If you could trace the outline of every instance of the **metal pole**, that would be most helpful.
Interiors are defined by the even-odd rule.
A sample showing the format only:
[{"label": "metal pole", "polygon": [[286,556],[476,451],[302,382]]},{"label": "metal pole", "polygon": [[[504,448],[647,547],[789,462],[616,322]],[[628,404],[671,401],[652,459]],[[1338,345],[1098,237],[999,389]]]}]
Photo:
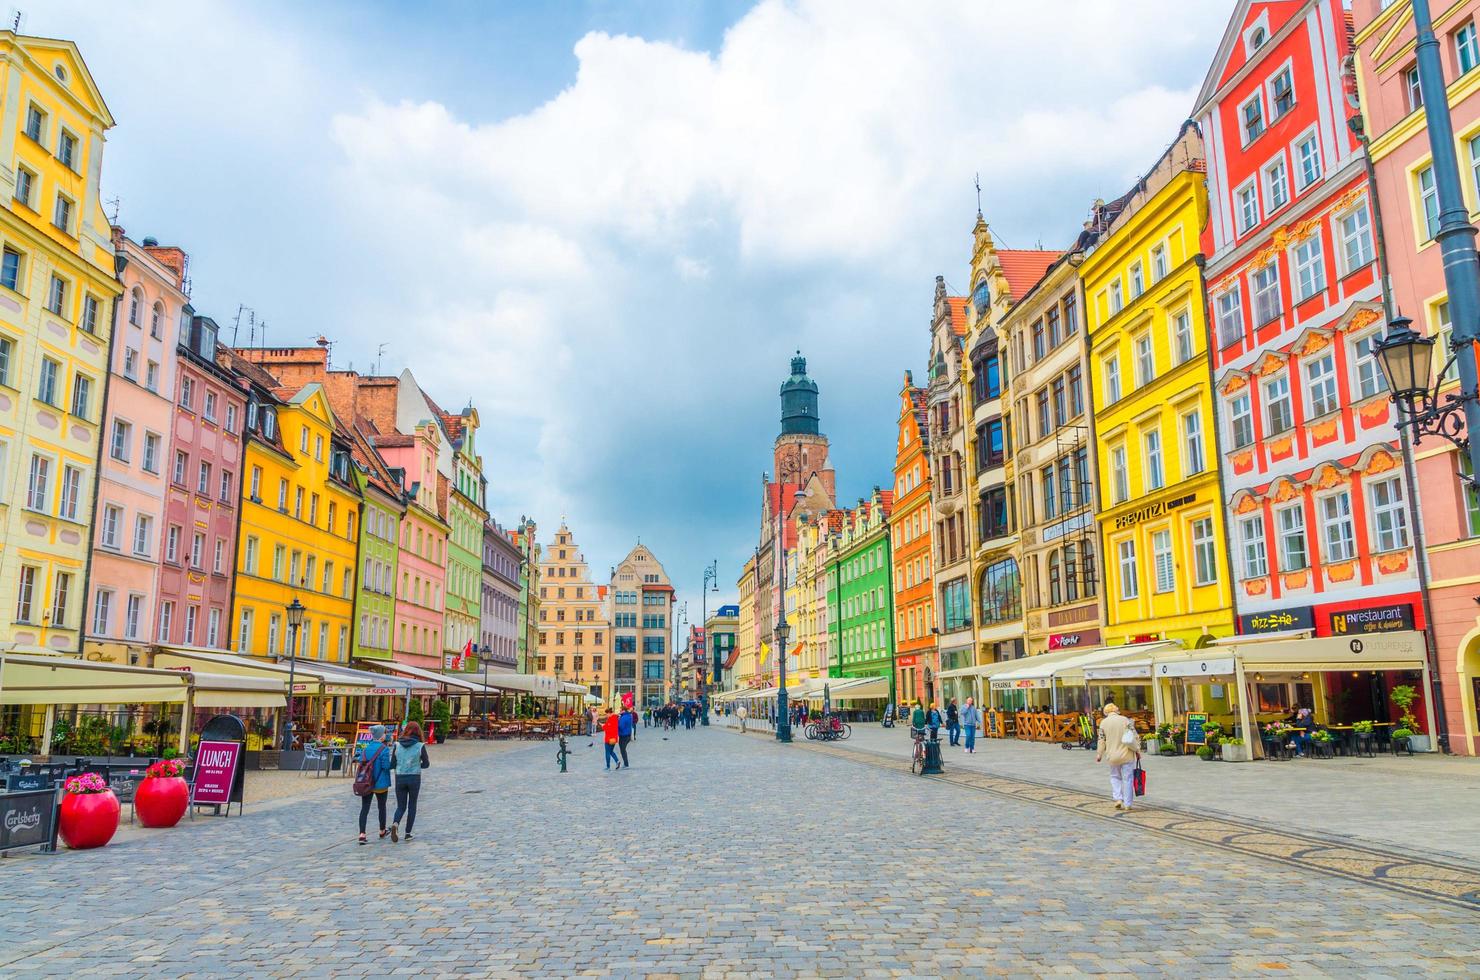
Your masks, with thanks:
[{"label": "metal pole", "polygon": [[294,718],[294,700],[296,688],[295,679],[297,626],[290,622],[290,673],[286,723],[284,727],[283,742],[283,751],[290,751]]}]

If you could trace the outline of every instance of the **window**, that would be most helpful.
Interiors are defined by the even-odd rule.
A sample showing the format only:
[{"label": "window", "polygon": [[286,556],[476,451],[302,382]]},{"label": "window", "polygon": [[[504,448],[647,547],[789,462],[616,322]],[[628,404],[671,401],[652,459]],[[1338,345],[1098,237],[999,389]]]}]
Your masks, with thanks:
[{"label": "window", "polygon": [[1250,445],[1254,439],[1252,410],[1249,396],[1246,392],[1229,400],[1230,433],[1232,445],[1236,449]]},{"label": "window", "polygon": [[1424,223],[1425,241],[1434,239],[1439,229],[1439,206],[1433,166],[1426,166],[1416,173],[1416,177]]},{"label": "window", "polygon": [[1313,132],[1296,143],[1295,151],[1297,166],[1297,186],[1302,190],[1314,184],[1321,177],[1321,165],[1319,141]]},{"label": "window", "polygon": [[1407,106],[1410,113],[1419,109],[1424,105],[1423,95],[1417,66],[1415,65],[1404,72],[1404,76]]},{"label": "window", "polygon": [[1480,44],[1477,44],[1476,28],[1473,20],[1465,24],[1452,34],[1456,53],[1456,60],[1460,74],[1464,74],[1475,68],[1480,62]]},{"label": "window", "polygon": [[1190,313],[1185,310],[1173,316],[1172,325],[1171,349],[1177,365],[1187,362],[1194,356],[1195,346]]},{"label": "window", "polygon": [[1267,573],[1267,559],[1263,517],[1258,515],[1242,519],[1240,523],[1240,533],[1243,550],[1243,578],[1248,579],[1263,578]]},{"label": "window", "polygon": [[1288,203],[1289,193],[1286,162],[1283,153],[1278,159],[1265,168],[1264,172],[1265,194],[1267,205],[1267,212],[1271,213]]},{"label": "window", "polygon": [[187,377],[181,379],[180,398],[180,405],[188,410],[193,410],[194,379]]},{"label": "window", "polygon": [[221,608],[213,608],[209,611],[208,622],[208,628],[206,640],[207,647],[216,647],[218,644],[221,620]]},{"label": "window", "polygon": [[1106,404],[1112,404],[1119,401],[1121,397],[1120,373],[1118,356],[1112,355],[1105,359],[1103,366],[1106,396]]},{"label": "window", "polygon": [[1281,570],[1287,572],[1302,570],[1308,567],[1308,552],[1306,542],[1304,510],[1301,505],[1298,504],[1276,511],[1279,535]]},{"label": "window", "polygon": [[1362,399],[1374,396],[1388,389],[1386,379],[1380,368],[1375,352],[1375,347],[1381,338],[1380,332],[1373,332],[1354,342],[1357,398]]},{"label": "window", "polygon": [[1296,245],[1293,252],[1295,270],[1297,301],[1303,301],[1319,294],[1325,288],[1324,269],[1320,232],[1318,231]]},{"label": "window", "polygon": [[1120,600],[1129,600],[1136,599],[1139,594],[1137,563],[1134,540],[1128,539],[1120,542],[1117,547],[1119,563],[1120,583]]},{"label": "window", "polygon": [[1370,220],[1366,207],[1362,206],[1356,210],[1340,217],[1338,223],[1341,240],[1345,274],[1350,274],[1371,263],[1374,257]]},{"label": "window", "polygon": [[1240,107],[1240,112],[1243,140],[1246,145],[1259,137],[1265,130],[1262,102],[1257,92],[1251,99]]},{"label": "window", "polygon": [[18,202],[34,210],[34,192],[36,176],[24,166],[16,166],[16,185],[14,196]]},{"label": "window", "polygon": [[194,645],[196,638],[196,629],[199,607],[191,605],[186,608],[186,618],[184,636],[184,643],[187,645]]},{"label": "window", "polygon": [[181,450],[177,450],[175,457],[172,478],[173,483],[182,487],[186,485],[187,472],[188,468],[188,454]]},{"label": "window", "polygon": [[1369,484],[1369,490],[1376,541],[1376,550],[1380,552],[1392,551],[1408,547],[1409,539],[1403,485],[1400,477],[1396,476]]},{"label": "window", "polygon": [[980,582],[981,624],[989,624],[1014,620],[1022,618],[1022,590],[1018,564],[1013,558],[1007,558],[987,566],[983,571]]},{"label": "window", "polygon": [[1199,518],[1191,521],[1191,535],[1193,548],[1195,575],[1195,585],[1200,586],[1210,585],[1217,580],[1217,564],[1213,522],[1211,518]]},{"label": "window", "polygon": [[97,333],[99,310],[99,302],[97,298],[89,294],[84,296],[82,308],[82,314],[79,325],[84,331],[93,334]]},{"label": "window", "polygon": [[215,541],[214,547],[213,566],[213,572],[217,574],[223,573],[224,567],[224,539],[218,537]]},{"label": "window", "polygon": [[1264,383],[1264,396],[1267,420],[1266,429],[1270,435],[1276,435],[1290,429],[1293,423],[1291,396],[1288,376],[1282,374]]},{"label": "window", "polygon": [[115,460],[126,463],[130,462],[131,446],[131,424],[121,419],[115,419],[110,440],[110,456]]},{"label": "window", "polygon": [[1437,371],[1442,371],[1442,380],[1446,383],[1455,381],[1458,376],[1458,361],[1456,360],[1450,364],[1448,370],[1444,370],[1444,364],[1453,352],[1452,342],[1453,326],[1448,299],[1434,305],[1434,335],[1436,339],[1434,365]]},{"label": "window", "polygon": [[203,562],[205,542],[205,535],[200,532],[194,532],[192,539],[190,565],[194,568],[199,569],[203,568]]},{"label": "window", "polygon": [[1051,431],[1051,422],[1049,392],[1046,387],[1037,393],[1036,402],[1038,421],[1038,438],[1043,438],[1049,435]]},{"label": "window", "polygon": [[1067,371],[1067,379],[1069,402],[1069,418],[1075,418],[1084,412],[1083,386],[1081,369],[1077,363]]},{"label": "window", "polygon": [[68,606],[70,593],[71,573],[59,572],[55,575],[52,617],[52,624],[65,627],[68,617]]},{"label": "window", "polygon": [[1171,531],[1163,529],[1155,531],[1151,536],[1153,556],[1154,591],[1160,593],[1171,592],[1175,586],[1175,572],[1172,551]]},{"label": "window", "polygon": [[1244,334],[1241,301],[1241,286],[1236,280],[1230,288],[1217,296],[1216,303],[1216,314],[1220,349],[1225,349],[1241,341]]},{"label": "window", "polygon": [[1251,283],[1254,301],[1254,317],[1256,325],[1261,326],[1279,318],[1281,311],[1281,300],[1278,267],[1272,260],[1268,265],[1254,271],[1251,276]]},{"label": "window", "polygon": [[77,151],[78,141],[74,135],[64,129],[59,133],[57,159],[74,172],[78,170]]},{"label": "window", "polygon": [[51,460],[47,457],[33,454],[29,471],[27,505],[29,509],[42,512],[50,512],[50,474]]},{"label": "window", "polygon": [[1149,332],[1142,332],[1134,341],[1136,359],[1135,364],[1136,382],[1138,388],[1144,386],[1154,380],[1155,372],[1154,351],[1151,337]]},{"label": "window", "polygon": [[171,525],[167,530],[166,553],[166,560],[171,563],[178,563],[181,529],[179,525]]},{"label": "window", "polygon": [[1159,429],[1153,428],[1143,434],[1144,461],[1146,486],[1148,490],[1154,490],[1163,487],[1165,483],[1160,436]]},{"label": "window", "polygon": [[126,638],[133,639],[139,638],[139,631],[143,600],[142,596],[136,594],[127,597],[124,634]]},{"label": "window", "polygon": [[133,552],[137,555],[148,557],[151,549],[153,517],[147,515],[139,514],[136,518],[133,546]]},{"label": "window", "polygon": [[37,389],[37,398],[41,401],[54,407],[57,403],[57,395],[61,370],[61,365],[56,361],[43,356]]},{"label": "window", "polygon": [[1118,313],[1123,309],[1124,301],[1122,282],[1118,277],[1112,283],[1109,289],[1109,296],[1110,310],[1112,314]]},{"label": "window", "polygon": [[76,521],[78,517],[81,498],[82,471],[78,468],[70,465],[65,465],[63,469],[63,480],[61,490],[60,516],[66,519]]},{"label": "window", "polygon": [[[244,652],[248,650],[253,626],[253,610],[249,607],[245,607],[241,612],[238,642],[238,651]],[[269,647],[271,650],[271,640]]]},{"label": "window", "polygon": [[234,433],[237,428],[237,414],[238,412],[236,404],[228,404],[226,409],[225,420],[225,428],[228,433]]},{"label": "window", "polygon": [[1200,411],[1194,410],[1182,416],[1183,443],[1184,449],[1184,473],[1189,477],[1204,471],[1206,463],[1201,425]]},{"label": "window", "polygon": [[45,133],[46,114],[36,105],[32,104],[28,106],[24,131],[27,136],[32,140],[39,143],[43,141]]},{"label": "window", "polygon": [[201,462],[198,469],[197,492],[202,495],[208,495],[210,488],[210,481],[212,466],[207,462]]},{"label": "window", "polygon": [[163,601],[161,604],[158,631],[158,642],[168,643],[171,637],[174,606],[174,601]]},{"label": "window", "polygon": [[0,255],[0,284],[13,291],[19,292],[21,263],[21,256],[19,252],[7,246]]},{"label": "window", "polygon": [[1258,194],[1256,187],[1252,180],[1236,191],[1239,222],[1239,231],[1248,232],[1259,223],[1260,217]]},{"label": "window", "polygon": [[250,489],[250,495],[253,500],[260,502],[260,496],[262,472],[261,467],[253,465],[251,472]]},{"label": "window", "polygon": [[108,635],[108,627],[113,595],[111,591],[100,590],[95,593],[95,602],[92,626],[93,635],[104,636]]},{"label": "window", "polygon": [[1271,119],[1279,119],[1295,105],[1292,77],[1290,68],[1284,68],[1270,80],[1270,91],[1272,106]]},{"label": "window", "polygon": [[118,533],[123,513],[120,507],[111,504],[104,506],[102,518],[99,529],[100,543],[103,547],[116,550],[119,546],[118,541]]},{"label": "window", "polygon": [[232,491],[234,485],[233,474],[227,470],[223,470],[220,475],[219,500],[224,503],[229,503],[231,499]]},{"label": "window", "polygon": [[1338,406],[1337,389],[1333,354],[1328,349],[1326,353],[1308,362],[1305,366],[1307,389],[1310,405],[1309,417],[1315,418],[1335,411]]},{"label": "window", "polygon": [[1077,298],[1071,293],[1065,297],[1062,303],[1064,327],[1064,334],[1066,338],[1075,336],[1079,328],[1077,316]]},{"label": "window", "polygon": [[1320,506],[1326,561],[1350,561],[1355,555],[1354,529],[1352,523],[1350,493],[1343,491],[1320,499]]},{"label": "window", "polygon": [[1042,495],[1044,512],[1042,517],[1046,520],[1056,517],[1058,512],[1058,494],[1056,489],[1055,468],[1051,465],[1043,468],[1041,475]]},{"label": "window", "polygon": [[1152,271],[1153,281],[1161,281],[1169,272],[1169,265],[1166,246],[1158,244],[1152,250]]},{"label": "window", "polygon": [[1467,479],[1474,474],[1467,453],[1460,452],[1455,454],[1457,461],[1457,475],[1466,479],[1460,481],[1464,491],[1468,533],[1470,537],[1480,536],[1480,492]]},{"label": "window", "polygon": [[215,422],[217,419],[217,406],[218,398],[216,393],[208,390],[205,394],[203,405],[203,416],[206,421]]},{"label": "window", "polygon": [[138,372],[137,367],[139,356],[137,349],[130,347],[125,347],[124,355],[123,374],[126,379],[132,381],[137,381]]},{"label": "window", "polygon": [[66,195],[58,194],[55,200],[53,217],[52,222],[57,229],[71,235],[71,229],[73,209],[73,203]]},{"label": "window", "polygon": [[1126,453],[1124,446],[1115,446],[1111,452],[1112,485],[1114,502],[1119,503],[1125,502],[1129,497],[1129,489]]},{"label": "window", "polygon": [[1144,292],[1145,287],[1143,267],[1140,262],[1135,262],[1130,269],[1130,284],[1131,296],[1133,299],[1141,296]]},{"label": "window", "polygon": [[32,623],[35,583],[38,570],[35,566],[21,565],[18,580],[17,605],[15,618],[17,622]]}]

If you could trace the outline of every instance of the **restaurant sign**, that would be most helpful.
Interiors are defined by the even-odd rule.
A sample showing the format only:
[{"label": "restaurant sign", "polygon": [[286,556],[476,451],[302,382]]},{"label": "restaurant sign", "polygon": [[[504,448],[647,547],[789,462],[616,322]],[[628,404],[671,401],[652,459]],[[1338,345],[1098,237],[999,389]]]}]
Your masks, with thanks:
[{"label": "restaurant sign", "polygon": [[1197,494],[1188,494],[1162,502],[1158,501],[1144,506],[1115,518],[1115,531],[1166,515],[1180,507],[1195,501]]},{"label": "restaurant sign", "polygon": [[1023,678],[1021,679],[991,680],[991,689],[996,690],[1039,689],[1050,687],[1050,678]]},{"label": "restaurant sign", "polygon": [[0,794],[0,851],[25,847],[51,848],[54,836],[57,811],[56,793],[53,788],[39,791]]},{"label": "restaurant sign", "polygon": [[1243,614],[1239,616],[1239,633],[1244,634],[1253,634],[1314,628],[1313,606],[1301,606],[1255,613]]},{"label": "restaurant sign", "polygon": [[195,804],[216,804],[223,805],[233,802],[232,795],[241,758],[242,743],[234,741],[202,741],[198,745],[191,802]]},{"label": "restaurant sign", "polygon": [[1062,649],[1087,648],[1098,645],[1101,641],[1100,630],[1096,628],[1079,632],[1050,634],[1048,638],[1048,647],[1049,651]]},{"label": "restaurant sign", "polygon": [[1235,673],[1234,658],[1227,657],[1164,663],[1156,666],[1156,675],[1162,677],[1187,677],[1212,676]]},{"label": "restaurant sign", "polygon": [[896,666],[903,667],[912,667],[918,665],[918,655],[909,655],[896,658]]},{"label": "restaurant sign", "polygon": [[1364,609],[1331,613],[1331,632],[1336,635],[1382,633],[1393,631],[1410,630],[1414,628],[1413,608],[1411,604],[1403,603]]}]

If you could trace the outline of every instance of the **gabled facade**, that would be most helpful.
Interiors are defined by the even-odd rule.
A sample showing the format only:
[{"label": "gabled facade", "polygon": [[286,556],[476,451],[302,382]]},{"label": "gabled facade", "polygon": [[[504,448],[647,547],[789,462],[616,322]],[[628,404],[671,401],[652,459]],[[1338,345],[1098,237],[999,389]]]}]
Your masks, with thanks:
[{"label": "gabled facade", "polygon": [[479,658],[487,657],[493,669],[514,670],[517,666],[517,635],[518,625],[520,552],[505,529],[489,518],[484,527],[482,566],[481,638],[479,642]]},{"label": "gabled facade", "polygon": [[709,653],[709,671],[705,689],[711,695],[735,688],[731,676],[738,648],[737,633],[739,627],[740,607],[736,604],[726,604],[709,614],[704,625],[704,632]]},{"label": "gabled facade", "polygon": [[9,67],[0,77],[0,282],[0,598],[0,641],[80,653],[85,626],[88,558],[91,548],[99,447],[118,286],[110,229],[98,197],[105,132],[114,122],[74,44],[0,31],[0,51]]},{"label": "gabled facade", "polygon": [[1156,165],[1117,206],[1121,209],[1086,253],[1080,270],[1086,305],[1092,396],[1102,502],[1099,518],[1105,572],[1106,642],[1119,643],[1156,639],[1181,640],[1188,646],[1233,632],[1233,613],[1224,531],[1225,510],[1214,460],[1212,383],[1206,351],[1205,299],[1200,270],[1199,233],[1208,218],[1201,136],[1190,121]]},{"label": "gabled facade", "polygon": [[[1415,32],[1410,5],[1353,0],[1356,66],[1365,132],[1368,137],[1387,253],[1386,269],[1394,310],[1412,319],[1414,330],[1440,340],[1434,351],[1435,373],[1443,372],[1453,328],[1439,247],[1434,238],[1438,215],[1430,142],[1421,100],[1439,97],[1413,86]],[[1469,469],[1465,455],[1444,439],[1431,438],[1414,447],[1429,575],[1431,628],[1438,653],[1450,750],[1465,754],[1480,754],[1480,618],[1475,601],[1475,570],[1480,567],[1480,495],[1461,481]],[[1441,45],[1441,60],[1467,204],[1472,215],[1480,212],[1480,185],[1475,178],[1475,164],[1480,161],[1480,1],[1430,5],[1434,28]],[[1441,399],[1457,393],[1460,387],[1457,369],[1442,376]]]},{"label": "gabled facade", "polygon": [[444,498],[446,520],[449,527],[445,598],[447,603],[443,650],[448,658],[460,657],[465,668],[473,669],[481,628],[483,527],[487,517],[481,455],[476,452],[475,439],[479,424],[477,412],[471,406],[459,415],[439,413],[452,447],[450,471],[441,474],[446,486]]},{"label": "gabled facade", "polygon": [[639,708],[658,707],[667,701],[670,688],[678,680],[669,676],[670,639],[673,628],[672,620],[674,589],[662,565],[645,545],[637,544],[613,571],[609,592],[613,619],[612,692],[615,697],[631,691]]},{"label": "gabled facade", "polygon": [[[568,526],[562,522],[551,543],[543,547],[539,587],[539,648],[535,672],[587,686],[594,697],[614,697],[626,690],[635,690],[636,666],[632,667],[631,687],[612,689],[612,650],[620,646],[614,640],[609,646],[608,639],[611,634],[607,590],[592,581],[589,568]],[[627,606],[635,610],[636,602]]]},{"label": "gabled facade", "polygon": [[894,669],[895,634],[893,609],[892,552],[888,521],[893,503],[893,491],[875,489],[868,500],[860,500],[857,507],[844,513],[835,562],[838,612],[836,630],[839,677],[890,676]]},{"label": "gabled facade", "polygon": [[[1014,552],[1020,566],[1025,648],[1028,655],[1078,647],[1087,649],[1100,644],[1103,619],[1099,597],[1098,529],[1095,520],[1095,441],[1090,403],[1083,288],[1073,264],[1066,257],[1056,260],[1000,321],[1012,407],[1009,469],[1013,474],[1013,497],[1019,542]],[[1011,603],[1013,594],[1004,587],[995,601]],[[992,594],[983,588],[983,603]]]},{"label": "gabled facade", "polygon": [[1196,112],[1206,138],[1211,217],[1204,236],[1218,410],[1225,505],[1231,513],[1236,609],[1241,633],[1298,626],[1324,637],[1347,612],[1402,606],[1413,625],[1425,627],[1411,527],[1412,489],[1403,473],[1391,401],[1372,349],[1384,328],[1371,196],[1361,146],[1346,120],[1355,112],[1347,100],[1344,67],[1352,50],[1340,1],[1272,2],[1244,1],[1237,6]]},{"label": "gabled facade", "polygon": [[516,647],[517,669],[520,673],[533,673],[533,659],[537,656],[538,644],[540,547],[537,540],[537,526],[527,517],[522,517],[519,526],[508,532],[521,557],[519,576],[519,599],[516,628]]},{"label": "gabled facade", "polygon": [[739,608],[733,664],[727,672],[726,680],[735,688],[745,688],[755,686],[759,679],[758,664],[756,597],[756,559],[753,555],[746,560],[737,583],[738,604]]},{"label": "gabled facade", "polygon": [[932,570],[934,562],[929,419],[926,389],[914,385],[912,374],[906,370],[901,391],[894,464],[894,506],[889,518],[893,570],[892,581],[895,624],[895,672],[892,703],[900,704],[925,699],[925,671],[938,672]]}]

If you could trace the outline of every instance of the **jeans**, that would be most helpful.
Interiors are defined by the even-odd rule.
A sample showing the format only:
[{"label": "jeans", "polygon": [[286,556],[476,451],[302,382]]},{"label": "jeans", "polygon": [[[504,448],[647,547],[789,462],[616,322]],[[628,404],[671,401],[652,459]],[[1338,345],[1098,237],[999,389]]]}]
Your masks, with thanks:
[{"label": "jeans", "polygon": [[1110,779],[1112,795],[1115,801],[1121,803],[1128,809],[1132,807],[1135,797],[1133,775],[1137,764],[1134,760],[1130,762],[1110,766]]},{"label": "jeans", "polygon": [[938,740],[938,727],[934,726],[928,728],[929,740],[933,742]]},{"label": "jeans", "polygon": [[628,761],[627,750],[628,743],[631,741],[631,736],[619,736],[619,748],[623,765],[630,768],[630,762]]},{"label": "jeans", "polygon": [[414,825],[422,775],[416,773],[397,775],[395,788],[397,804],[392,821],[393,824],[399,825],[404,815],[406,833],[411,834]]},{"label": "jeans", "polygon": [[976,735],[976,726],[970,725],[965,726],[965,748],[969,751],[974,751]]},{"label": "jeans", "polygon": [[1304,730],[1297,730],[1293,737],[1297,750],[1300,755],[1308,756],[1311,751],[1311,738],[1309,732]]},{"label": "jeans", "polygon": [[369,811],[371,806],[372,798],[378,806],[379,828],[383,831],[386,827],[387,793],[383,789],[361,797],[361,807],[359,817],[359,830],[361,834],[365,833]]},{"label": "jeans", "polygon": [[960,745],[960,726],[958,722],[950,722],[948,725],[949,745]]},{"label": "jeans", "polygon": [[605,766],[608,770],[612,768],[614,763],[620,769],[620,762],[617,756],[617,745],[609,742],[605,744]]}]

